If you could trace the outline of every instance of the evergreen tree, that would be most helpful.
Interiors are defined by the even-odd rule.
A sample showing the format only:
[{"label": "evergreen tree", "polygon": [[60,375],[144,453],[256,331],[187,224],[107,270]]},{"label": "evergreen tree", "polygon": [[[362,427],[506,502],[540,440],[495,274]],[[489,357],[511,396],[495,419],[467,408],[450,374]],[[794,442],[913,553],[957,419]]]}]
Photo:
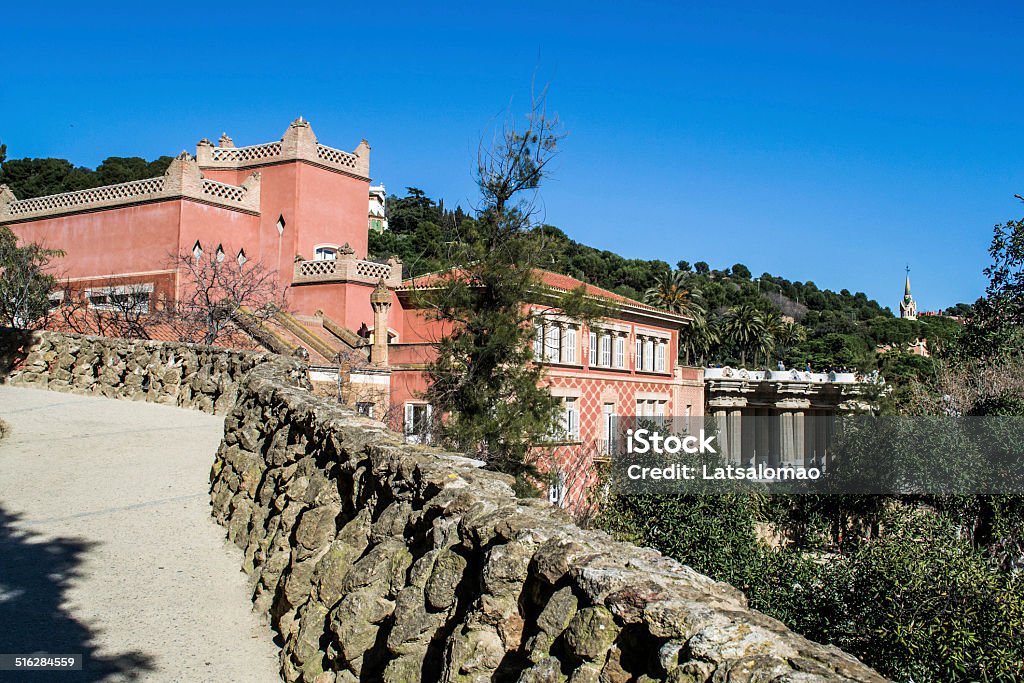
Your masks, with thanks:
[{"label": "evergreen tree", "polygon": [[[418,296],[448,332],[435,345],[437,357],[429,368],[430,388],[425,395],[441,418],[434,428],[444,445],[485,460],[493,468],[521,477],[534,472],[530,460],[530,449],[547,439],[556,428],[560,402],[543,387],[544,368],[534,361],[535,324],[556,311],[576,317],[585,316],[589,305],[581,291],[564,294],[544,288],[534,267],[543,264],[543,243],[530,234],[533,224],[532,198],[547,173],[561,135],[557,118],[546,115],[543,96],[534,101],[523,128],[508,120],[490,148],[481,145],[478,161],[477,180],[482,202],[476,221],[465,222],[453,248],[456,266]],[[543,304],[539,310],[530,303]]]},{"label": "evergreen tree", "polygon": [[49,294],[57,288],[57,279],[45,271],[52,258],[64,255],[62,251],[44,248],[37,244],[18,244],[18,238],[6,227],[0,227],[0,326],[26,328],[41,327],[49,313],[51,306]]}]

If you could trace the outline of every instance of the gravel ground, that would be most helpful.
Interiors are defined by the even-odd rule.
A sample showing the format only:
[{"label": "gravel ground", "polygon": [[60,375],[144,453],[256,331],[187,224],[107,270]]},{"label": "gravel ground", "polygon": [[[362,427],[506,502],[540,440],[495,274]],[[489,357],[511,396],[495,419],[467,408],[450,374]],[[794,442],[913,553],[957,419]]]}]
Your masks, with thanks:
[{"label": "gravel ground", "polygon": [[269,629],[253,614],[239,550],[225,542],[223,529],[209,517],[208,474],[224,425],[221,417],[164,406],[0,386],[0,417],[10,428],[0,443],[0,654],[43,652],[85,655],[83,672],[0,672],[0,681],[210,681],[279,682],[278,652]]}]

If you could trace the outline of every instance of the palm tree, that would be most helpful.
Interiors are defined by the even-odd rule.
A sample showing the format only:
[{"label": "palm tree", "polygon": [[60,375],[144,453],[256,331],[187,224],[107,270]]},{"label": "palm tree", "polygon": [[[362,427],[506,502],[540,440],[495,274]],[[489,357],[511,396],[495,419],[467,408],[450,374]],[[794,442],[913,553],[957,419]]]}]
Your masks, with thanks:
[{"label": "palm tree", "polygon": [[772,337],[761,311],[751,304],[745,303],[730,308],[726,313],[723,320],[722,329],[722,335],[740,351],[741,365],[746,365],[747,353],[751,351],[755,354],[770,347]]},{"label": "palm tree", "polygon": [[781,323],[774,333],[777,344],[781,347],[783,355],[787,355],[789,350],[806,340],[807,335],[806,328],[791,320],[782,320]]},{"label": "palm tree", "polygon": [[779,332],[784,323],[784,321],[780,313],[774,310],[761,311],[761,315],[765,331],[765,333],[758,341],[755,346],[754,353],[755,357],[754,360],[755,366],[759,365],[761,357],[767,363],[778,345],[778,338]]},{"label": "palm tree", "polygon": [[703,313],[698,314],[691,314],[692,319],[689,325],[680,332],[680,353],[684,360],[684,364],[690,365],[691,359],[697,361],[699,365],[704,365],[712,349],[720,343],[720,336],[715,320]]},{"label": "palm tree", "polygon": [[644,297],[645,303],[662,309],[681,314],[691,316],[704,314],[703,303],[703,298],[700,290],[687,287],[687,274],[679,270],[666,273],[658,283],[646,290]]}]

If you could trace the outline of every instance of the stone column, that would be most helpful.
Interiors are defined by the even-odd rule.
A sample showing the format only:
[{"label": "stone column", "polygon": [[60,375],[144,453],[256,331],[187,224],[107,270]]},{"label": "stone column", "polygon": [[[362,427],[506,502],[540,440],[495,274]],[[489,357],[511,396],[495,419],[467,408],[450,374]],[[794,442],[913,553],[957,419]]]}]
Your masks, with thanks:
[{"label": "stone column", "polygon": [[795,449],[794,438],[795,434],[794,421],[794,411],[789,408],[784,408],[781,413],[781,442],[780,465],[787,465],[793,462]]},{"label": "stone column", "polygon": [[734,407],[729,410],[729,442],[728,461],[732,464],[736,465],[740,464],[741,455],[741,451],[743,443],[742,426],[742,409],[738,407]]},{"label": "stone column", "polygon": [[374,316],[374,340],[371,350],[371,361],[375,366],[384,367],[388,366],[388,323],[389,311],[392,304],[390,290],[381,279],[370,295],[370,301]]},{"label": "stone column", "polygon": [[804,411],[798,409],[793,412],[794,420],[794,447],[792,456],[788,463],[792,465],[799,465],[804,462],[805,454],[805,427],[806,423]]},{"label": "stone column", "polygon": [[720,452],[723,459],[728,457],[729,449],[729,439],[727,419],[727,412],[724,407],[714,407],[715,422],[718,430],[720,446]]}]

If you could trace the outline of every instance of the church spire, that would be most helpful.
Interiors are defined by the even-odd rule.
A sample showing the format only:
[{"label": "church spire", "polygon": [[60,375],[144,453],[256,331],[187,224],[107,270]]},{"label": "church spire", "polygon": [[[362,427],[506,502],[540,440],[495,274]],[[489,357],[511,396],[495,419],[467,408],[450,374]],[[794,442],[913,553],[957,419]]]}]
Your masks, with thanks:
[{"label": "church spire", "polygon": [[900,303],[900,317],[904,319],[913,320],[917,320],[917,312],[916,303],[912,296],[909,275],[910,269],[908,264],[906,268],[905,290],[903,298]]}]

